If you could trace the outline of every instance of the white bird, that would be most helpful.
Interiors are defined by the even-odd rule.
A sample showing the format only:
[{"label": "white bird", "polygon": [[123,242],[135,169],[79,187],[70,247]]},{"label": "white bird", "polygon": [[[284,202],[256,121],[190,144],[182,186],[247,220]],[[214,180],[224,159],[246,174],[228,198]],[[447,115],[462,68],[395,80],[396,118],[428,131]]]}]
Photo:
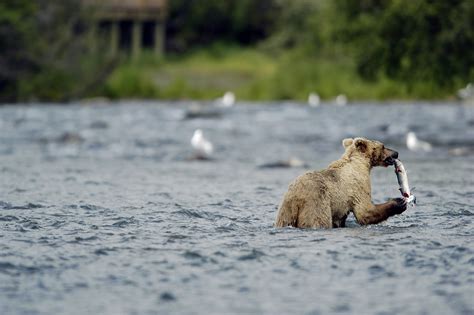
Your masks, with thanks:
[{"label": "white bird", "polygon": [[320,97],[317,93],[311,92],[308,97],[308,103],[310,107],[318,107],[320,104]]},{"label": "white bird", "polygon": [[408,149],[412,151],[421,151],[428,152],[432,150],[432,146],[430,143],[418,139],[415,133],[410,131],[407,135],[406,138],[406,144]]},{"label": "white bird", "polygon": [[335,104],[338,106],[346,106],[348,102],[348,99],[346,95],[342,94],[338,95],[335,99]]},{"label": "white bird", "polygon": [[464,100],[466,99],[473,98],[474,96],[474,86],[472,83],[468,83],[465,88],[459,89],[457,93],[457,95],[460,99]]},{"label": "white bird", "polygon": [[201,129],[196,129],[191,139],[191,144],[195,152],[196,158],[201,159],[209,159],[213,152],[213,146],[211,142],[205,138],[204,139],[203,133]]},{"label": "white bird", "polygon": [[234,93],[230,91],[227,91],[223,96],[223,97],[217,99],[217,105],[223,107],[231,107],[235,104],[236,98]]},{"label": "white bird", "polygon": [[457,95],[464,105],[474,105],[474,86],[472,83],[468,83],[465,88],[458,90]]}]

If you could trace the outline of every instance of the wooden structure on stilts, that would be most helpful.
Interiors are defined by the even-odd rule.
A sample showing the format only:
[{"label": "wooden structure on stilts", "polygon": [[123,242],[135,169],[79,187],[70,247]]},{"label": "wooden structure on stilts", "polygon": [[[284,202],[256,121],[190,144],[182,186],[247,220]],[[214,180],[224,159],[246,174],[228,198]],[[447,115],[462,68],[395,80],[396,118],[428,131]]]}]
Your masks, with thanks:
[{"label": "wooden structure on stilts", "polygon": [[131,54],[132,58],[137,58],[141,53],[143,49],[151,50],[159,54],[163,54],[164,50],[164,35],[167,4],[167,0],[82,0],[85,5],[90,8],[94,18],[95,24],[93,34],[94,40],[107,41],[111,54],[115,55],[121,51],[125,51]]}]

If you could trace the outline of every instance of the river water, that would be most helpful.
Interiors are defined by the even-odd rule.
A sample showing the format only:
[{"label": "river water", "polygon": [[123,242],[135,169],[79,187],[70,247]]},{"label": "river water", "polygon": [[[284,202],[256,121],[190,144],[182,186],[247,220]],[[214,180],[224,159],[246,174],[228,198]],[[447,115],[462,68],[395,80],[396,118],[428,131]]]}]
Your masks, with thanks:
[{"label": "river water", "polygon": [[[474,108],[451,104],[352,104],[346,107],[323,106],[314,108],[288,103],[266,104],[243,104],[202,117],[186,119],[187,103],[123,102],[110,105],[21,105],[0,107],[0,314],[420,314],[474,314]],[[274,229],[273,225],[279,203],[290,181],[307,169],[322,169],[342,154],[341,139],[351,136],[364,136],[379,140],[399,152],[419,203],[402,214],[377,225],[361,227],[351,215],[346,228],[327,230]],[[372,175],[374,203],[400,196],[395,175],[391,167],[374,169]],[[215,152],[213,161],[193,161],[189,140],[197,127],[214,143]],[[432,152],[414,152],[406,150],[404,136],[410,130],[433,145]],[[307,168],[261,168],[263,164],[285,160],[294,156],[308,163]]]}]

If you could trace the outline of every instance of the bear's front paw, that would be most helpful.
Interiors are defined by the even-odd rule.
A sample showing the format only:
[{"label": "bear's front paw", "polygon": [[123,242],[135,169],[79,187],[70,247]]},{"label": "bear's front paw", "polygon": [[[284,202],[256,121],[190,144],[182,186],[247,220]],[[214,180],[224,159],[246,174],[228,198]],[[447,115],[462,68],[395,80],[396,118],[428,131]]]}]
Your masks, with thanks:
[{"label": "bear's front paw", "polygon": [[407,208],[407,202],[405,198],[395,198],[390,200],[393,206],[392,207],[393,214],[400,214],[404,212]]}]

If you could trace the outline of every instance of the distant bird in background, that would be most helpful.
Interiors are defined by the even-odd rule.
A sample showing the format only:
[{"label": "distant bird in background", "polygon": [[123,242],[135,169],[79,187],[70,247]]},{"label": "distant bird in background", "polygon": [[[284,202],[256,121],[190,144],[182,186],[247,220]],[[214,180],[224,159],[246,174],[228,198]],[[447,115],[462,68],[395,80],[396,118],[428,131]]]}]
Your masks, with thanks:
[{"label": "distant bird in background", "polygon": [[223,97],[217,99],[216,101],[218,106],[223,107],[231,107],[235,104],[236,98],[234,93],[230,91],[227,91],[223,96]]},{"label": "distant bird in background", "polygon": [[347,96],[343,94],[339,94],[335,99],[335,105],[340,106],[346,106],[348,102],[348,100]]},{"label": "distant bird in background", "polygon": [[211,142],[205,138],[204,139],[203,133],[201,129],[196,129],[191,139],[191,144],[194,150],[195,154],[195,158],[205,160],[210,159],[211,156],[213,152],[213,146]]},{"label": "distant bird in background", "polygon": [[318,107],[320,104],[320,97],[317,93],[313,92],[311,92],[308,97],[308,103],[310,107]]},{"label": "distant bird in background", "polygon": [[465,88],[459,89],[457,92],[457,96],[461,99],[465,99],[469,98],[474,97],[474,86],[472,83],[468,83]]},{"label": "distant bird in background", "polygon": [[407,135],[406,138],[406,144],[408,149],[412,151],[421,151],[428,152],[432,150],[432,146],[430,143],[418,139],[415,133],[410,131]]},{"label": "distant bird in background", "polygon": [[457,97],[466,105],[474,105],[474,86],[472,83],[468,83],[465,88],[459,89],[457,92]]}]

